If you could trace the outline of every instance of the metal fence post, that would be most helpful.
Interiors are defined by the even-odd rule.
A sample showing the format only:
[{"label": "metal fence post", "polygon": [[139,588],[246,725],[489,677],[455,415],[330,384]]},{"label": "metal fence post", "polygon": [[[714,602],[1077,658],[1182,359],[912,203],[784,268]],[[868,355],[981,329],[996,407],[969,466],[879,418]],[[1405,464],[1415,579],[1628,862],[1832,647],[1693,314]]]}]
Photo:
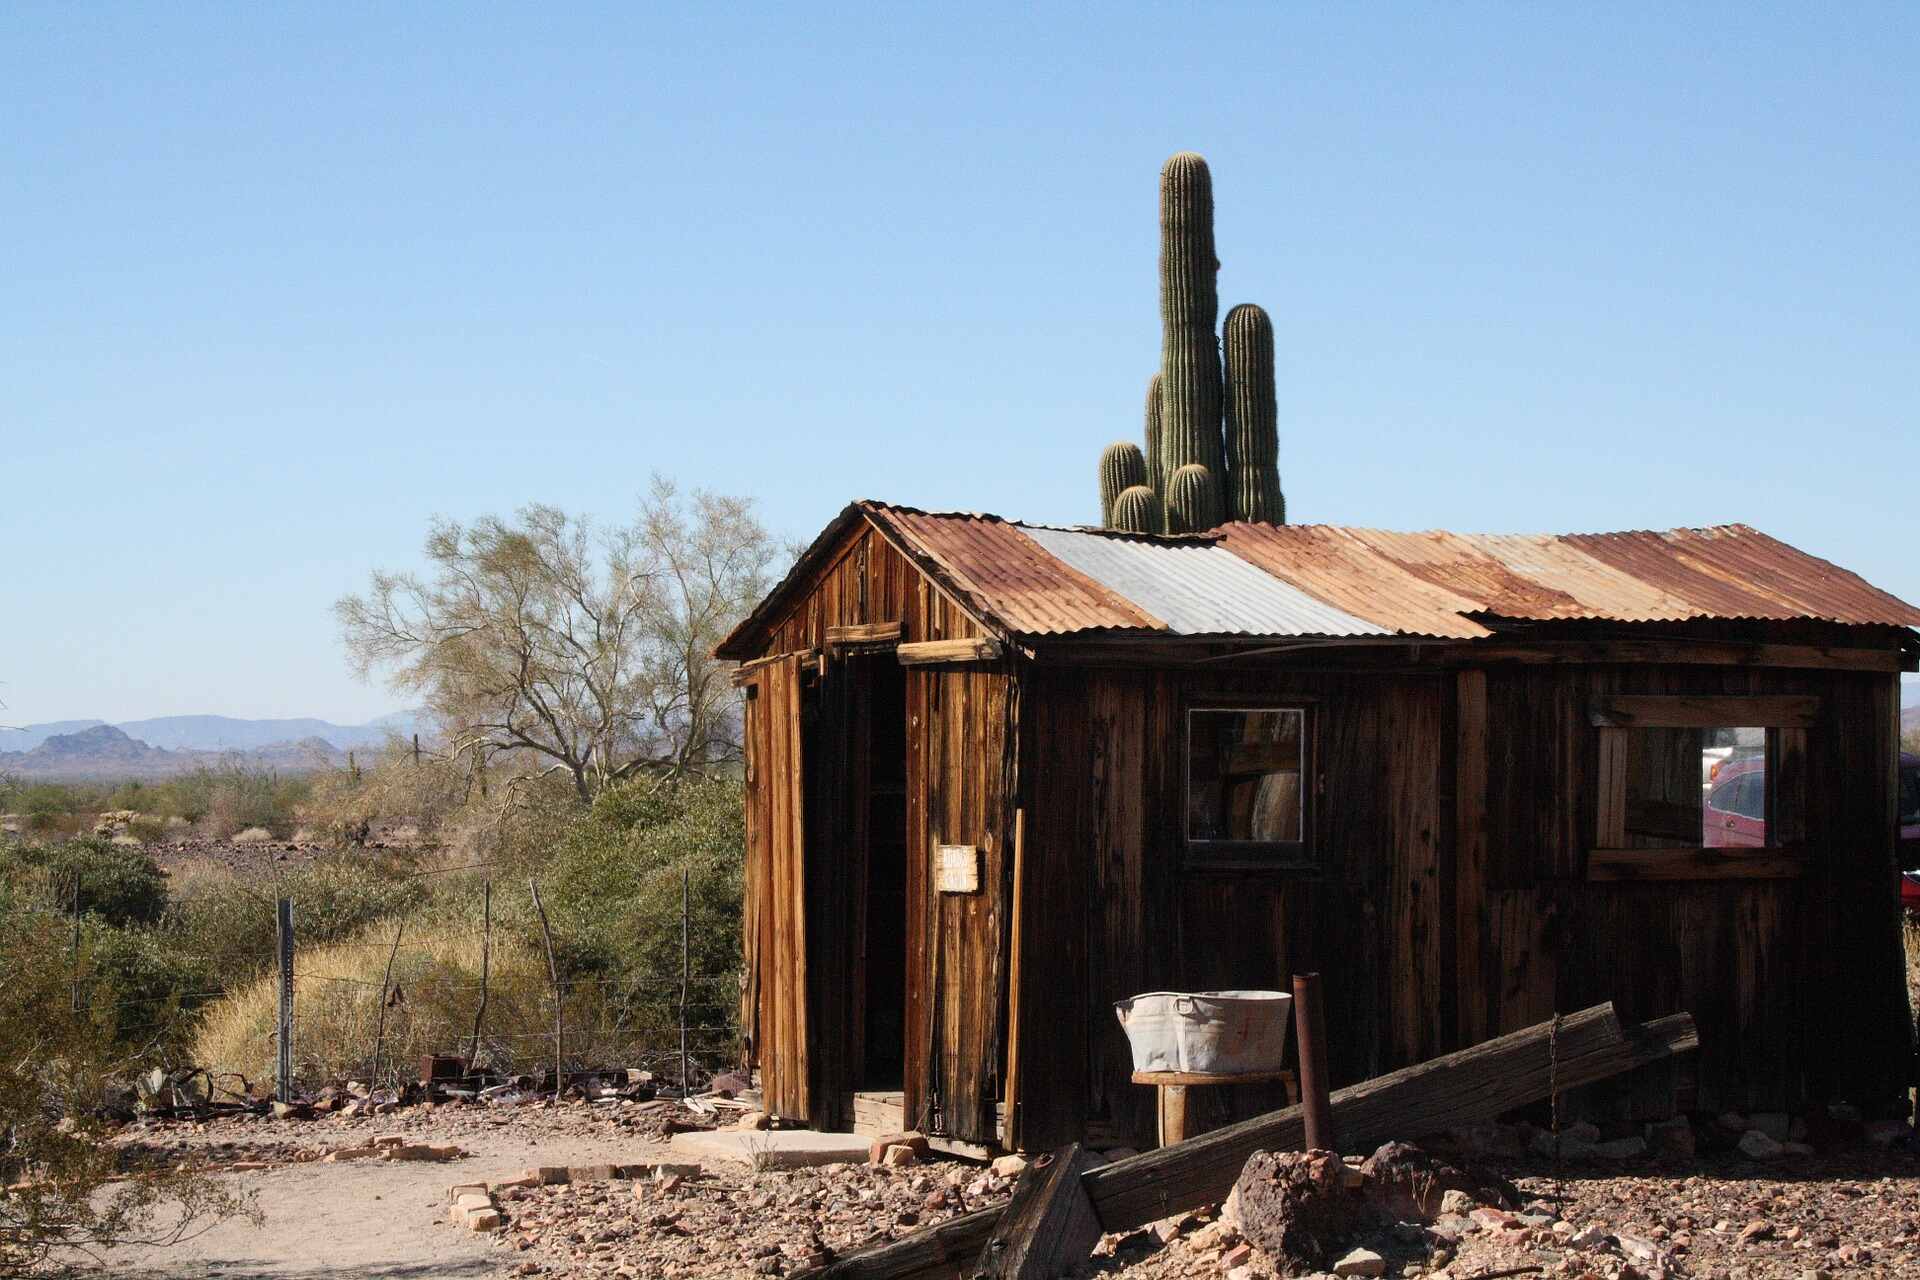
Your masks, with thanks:
[{"label": "metal fence post", "polygon": [[470,1049],[465,1072],[470,1076],[476,1072],[478,1046],[489,998],[491,918],[491,883],[490,878],[483,883],[483,941],[480,980],[480,998],[475,1017]]},{"label": "metal fence post", "polygon": [[280,898],[277,904],[277,928],[279,975],[278,1048],[276,1083],[279,1101],[290,1103],[293,1099],[294,945],[292,903],[289,898]]},{"label": "metal fence post", "polygon": [[72,1008],[75,1013],[81,1012],[83,1007],[80,976],[81,918],[81,884],[80,871],[76,868],[73,879],[71,901],[72,925],[72,936],[70,960],[70,978],[72,990]]},{"label": "metal fence post", "polygon": [[683,1098],[689,1094],[688,1012],[690,969],[690,876],[688,868],[683,867],[682,924],[682,966],[679,1003],[680,1065],[680,1084]]}]

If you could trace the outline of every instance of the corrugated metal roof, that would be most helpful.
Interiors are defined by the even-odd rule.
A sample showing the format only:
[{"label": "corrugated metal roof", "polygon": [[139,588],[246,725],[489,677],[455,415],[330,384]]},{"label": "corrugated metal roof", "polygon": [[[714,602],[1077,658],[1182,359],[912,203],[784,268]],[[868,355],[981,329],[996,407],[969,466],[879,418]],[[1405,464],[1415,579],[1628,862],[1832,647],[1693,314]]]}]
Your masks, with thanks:
[{"label": "corrugated metal roof", "polygon": [[919,548],[939,575],[967,596],[970,605],[1014,634],[1055,635],[1133,628],[1187,635],[1485,638],[1491,619],[1546,621],[1578,619],[1633,622],[1709,619],[1822,620],[1854,625],[1920,626],[1920,610],[1833,565],[1744,526],[1588,535],[1466,535],[1435,531],[1412,533],[1332,526],[1275,526],[1235,523],[1197,537],[1166,538],[1020,524],[985,515],[933,514],[866,502],[862,507]]},{"label": "corrugated metal roof", "polygon": [[931,513],[874,502],[856,502],[840,514],[773,594],[719,648],[730,657],[750,650],[760,627],[792,593],[804,589],[815,558],[827,554],[850,520],[871,519],[984,624],[1010,636],[1057,636],[1097,632],[1333,638],[1393,635],[1455,639],[1488,637],[1494,620],[1551,621],[1820,620],[1852,625],[1920,627],[1920,611],[1844,570],[1744,526],[1578,535],[1465,535],[1440,532],[1399,533],[1365,528],[1231,524],[1197,537],[1152,537],[1092,529],[1026,525],[983,514]]},{"label": "corrugated metal roof", "polygon": [[1022,526],[1020,531],[1057,559],[1162,620],[1167,630],[1180,635],[1271,635],[1276,636],[1385,635],[1385,629],[1321,600],[1286,581],[1268,573],[1215,542],[1117,537],[1102,532]]}]

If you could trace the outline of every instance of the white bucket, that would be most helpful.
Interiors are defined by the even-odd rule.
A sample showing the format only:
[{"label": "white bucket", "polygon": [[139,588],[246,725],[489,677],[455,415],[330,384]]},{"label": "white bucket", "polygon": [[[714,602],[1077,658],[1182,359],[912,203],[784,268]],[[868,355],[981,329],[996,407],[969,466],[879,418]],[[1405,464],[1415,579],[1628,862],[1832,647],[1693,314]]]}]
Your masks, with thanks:
[{"label": "white bucket", "polygon": [[1291,994],[1266,990],[1231,990],[1193,993],[1163,992],[1145,993],[1115,1003],[1116,1016],[1129,1039],[1135,1071],[1230,1075],[1270,1073],[1281,1069],[1290,1018]]}]

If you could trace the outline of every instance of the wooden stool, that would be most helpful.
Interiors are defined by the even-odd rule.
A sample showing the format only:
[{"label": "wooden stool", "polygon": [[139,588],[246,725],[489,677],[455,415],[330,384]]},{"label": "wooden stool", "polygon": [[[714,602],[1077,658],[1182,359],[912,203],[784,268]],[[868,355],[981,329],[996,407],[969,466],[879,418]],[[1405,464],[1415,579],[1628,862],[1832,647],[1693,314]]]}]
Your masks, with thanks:
[{"label": "wooden stool", "polygon": [[1168,1071],[1135,1071],[1132,1076],[1133,1083],[1153,1085],[1157,1087],[1157,1113],[1159,1142],[1162,1147],[1186,1140],[1190,1135],[1187,1102],[1187,1088],[1198,1086],[1269,1083],[1277,1080],[1284,1084],[1290,1106],[1299,1102],[1298,1078],[1291,1068],[1272,1072],[1239,1074],[1217,1074]]}]

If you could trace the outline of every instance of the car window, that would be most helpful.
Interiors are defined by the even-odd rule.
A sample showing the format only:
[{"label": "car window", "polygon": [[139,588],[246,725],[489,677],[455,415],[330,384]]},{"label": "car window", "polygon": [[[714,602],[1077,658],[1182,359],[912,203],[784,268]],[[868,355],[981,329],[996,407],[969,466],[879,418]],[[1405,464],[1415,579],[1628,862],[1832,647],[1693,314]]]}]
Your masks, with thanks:
[{"label": "car window", "polygon": [[1758,820],[1765,818],[1765,775],[1761,772],[1750,772],[1739,777],[1736,781],[1731,810],[1741,817]]},{"label": "car window", "polygon": [[1900,820],[1903,825],[1920,821],[1920,765],[1901,768],[1899,775],[1899,802]]}]

